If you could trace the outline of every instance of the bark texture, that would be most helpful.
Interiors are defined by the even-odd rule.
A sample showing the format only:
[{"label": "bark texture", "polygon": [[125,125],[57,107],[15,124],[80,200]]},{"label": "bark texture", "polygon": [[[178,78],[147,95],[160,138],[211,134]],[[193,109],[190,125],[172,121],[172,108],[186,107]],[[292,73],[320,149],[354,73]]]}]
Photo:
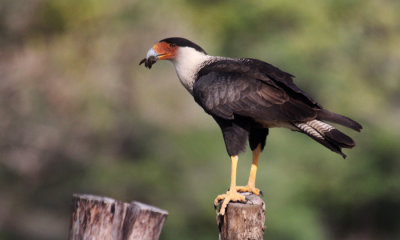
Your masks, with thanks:
[{"label": "bark texture", "polygon": [[158,208],[137,202],[125,203],[111,198],[82,194],[73,194],[73,200],[72,213],[69,237],[70,240],[90,240],[94,239],[117,240],[155,240],[159,239],[162,228],[168,214],[167,212]]},{"label": "bark texture", "polygon": [[230,202],[228,205],[224,216],[217,216],[217,221],[219,229],[219,240],[262,240],[264,235],[265,228],[265,204],[263,200],[258,196],[253,194],[247,193],[240,193],[246,197],[247,201],[246,203],[236,203]]}]

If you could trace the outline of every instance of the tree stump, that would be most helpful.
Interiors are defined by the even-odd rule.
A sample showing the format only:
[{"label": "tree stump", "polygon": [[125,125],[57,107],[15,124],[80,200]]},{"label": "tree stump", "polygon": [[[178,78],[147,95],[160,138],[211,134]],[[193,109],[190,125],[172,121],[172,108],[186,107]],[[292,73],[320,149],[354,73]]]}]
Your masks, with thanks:
[{"label": "tree stump", "polygon": [[114,240],[158,240],[164,223],[169,212],[138,202],[131,202],[130,204],[115,200],[111,198],[82,194],[73,194],[73,205],[69,237],[70,240],[93,240],[97,239]]},{"label": "tree stump", "polygon": [[264,235],[265,228],[265,204],[263,200],[258,196],[250,193],[240,193],[246,197],[247,201],[246,203],[240,203],[230,202],[228,205],[224,216],[217,215],[217,222],[219,230],[219,240],[241,240],[245,239],[258,240],[262,240]]}]

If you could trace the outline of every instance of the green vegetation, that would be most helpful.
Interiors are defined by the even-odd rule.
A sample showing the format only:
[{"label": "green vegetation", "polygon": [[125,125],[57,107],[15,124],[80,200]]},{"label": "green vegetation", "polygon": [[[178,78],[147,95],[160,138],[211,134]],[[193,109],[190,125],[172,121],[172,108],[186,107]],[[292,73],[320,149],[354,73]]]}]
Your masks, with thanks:
[{"label": "green vegetation", "polygon": [[[296,83],[327,108],[351,117],[363,124],[364,130],[360,133],[345,131],[357,141],[357,148],[344,152],[349,156],[345,160],[304,136],[282,129],[272,129],[260,164],[257,185],[264,193],[267,209],[267,226],[266,239],[400,239],[400,21],[400,1],[325,0],[290,1],[286,0],[252,1],[173,1],[38,0],[3,0],[0,7],[0,239],[65,239],[67,235],[72,193],[79,192],[103,195],[126,201],[139,200],[168,210],[170,214],[160,239],[217,239],[217,230],[212,202],[215,196],[227,189],[229,182],[229,161],[217,124],[198,107],[180,84],[170,63],[160,61],[150,71],[137,65],[148,49],[160,39],[171,36],[182,36],[193,40],[213,55],[258,58],[269,62],[297,76]],[[247,180],[251,156],[247,153],[240,157],[238,182],[243,185]]]}]

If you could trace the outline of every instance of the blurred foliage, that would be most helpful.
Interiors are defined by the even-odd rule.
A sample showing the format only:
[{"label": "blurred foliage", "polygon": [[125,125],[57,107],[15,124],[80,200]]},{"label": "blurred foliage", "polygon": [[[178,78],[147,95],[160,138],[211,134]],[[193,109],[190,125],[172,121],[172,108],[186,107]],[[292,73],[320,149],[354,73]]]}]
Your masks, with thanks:
[{"label": "blurred foliage", "polygon": [[[349,116],[361,122],[365,128],[360,134],[347,131],[359,145],[353,150],[347,151],[348,159],[344,160],[304,136],[282,129],[272,129],[259,167],[258,186],[263,190],[267,207],[267,224],[266,239],[400,239],[400,67],[400,2],[391,0],[318,0],[295,1],[286,0],[248,1],[173,0],[169,1],[43,0],[2,0],[0,7],[0,239],[65,239],[68,233],[71,196],[75,191],[103,195],[126,201],[138,200],[166,209],[170,213],[160,239],[216,239],[217,230],[212,202],[216,195],[226,190],[229,183],[229,162],[218,126],[195,103],[180,85],[170,64],[160,62],[150,72],[136,64],[156,41],[169,36],[183,36],[195,41],[213,55],[258,58],[269,62],[297,76],[296,83],[329,109]],[[247,152],[239,160],[238,182],[246,183],[251,157]]]}]

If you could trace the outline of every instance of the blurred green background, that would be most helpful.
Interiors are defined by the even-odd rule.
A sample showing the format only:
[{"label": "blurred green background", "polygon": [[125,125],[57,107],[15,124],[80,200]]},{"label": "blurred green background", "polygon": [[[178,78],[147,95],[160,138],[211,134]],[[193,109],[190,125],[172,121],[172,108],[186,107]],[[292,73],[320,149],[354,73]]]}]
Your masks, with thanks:
[{"label": "blurred green background", "polygon": [[[328,109],[351,117],[363,124],[364,130],[360,133],[343,130],[355,139],[358,145],[354,150],[344,152],[349,156],[345,160],[305,136],[282,129],[272,129],[260,164],[257,185],[263,191],[267,209],[267,227],[265,239],[346,239],[351,240],[400,239],[400,2],[393,0],[309,0],[227,1],[195,0],[147,1],[123,0],[117,1],[95,0],[1,0],[0,5],[0,239],[66,239],[68,234],[72,192],[88,193],[108,196],[125,201],[138,200],[168,210],[169,215],[160,239],[217,239],[217,227],[212,203],[215,196],[225,191],[229,184],[230,164],[218,126],[202,110],[180,84],[170,63],[159,62],[149,71],[138,64],[152,45],[164,37],[181,36],[193,40],[210,54],[234,57],[252,57],[267,61],[297,76],[295,82]],[[246,184],[252,156],[248,153],[241,156],[239,163],[238,184]]]}]

